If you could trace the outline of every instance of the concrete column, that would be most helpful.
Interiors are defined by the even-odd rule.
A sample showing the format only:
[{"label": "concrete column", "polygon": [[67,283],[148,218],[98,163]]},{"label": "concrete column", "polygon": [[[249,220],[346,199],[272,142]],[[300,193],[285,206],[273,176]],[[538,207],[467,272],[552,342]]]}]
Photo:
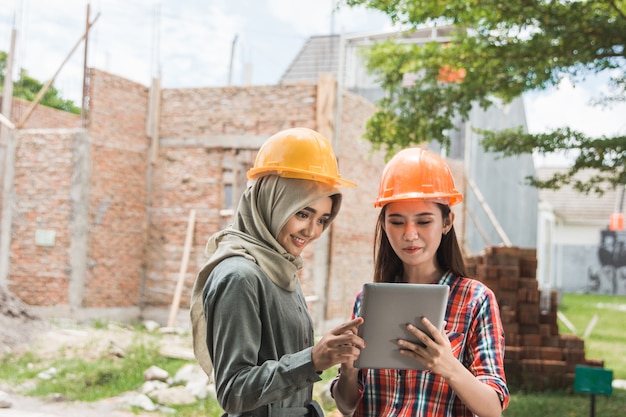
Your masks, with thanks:
[{"label": "concrete column", "polygon": [[2,206],[0,222],[0,286],[4,288],[8,288],[8,281],[10,262],[10,257],[11,233],[15,200],[14,183],[16,150],[18,141],[16,132],[4,128],[2,134],[5,139],[4,142],[5,147],[2,188]]},{"label": "concrete column", "polygon": [[91,141],[87,131],[83,130],[74,134],[72,176],[70,188],[70,194],[72,209],[70,224],[71,232],[70,255],[70,264],[71,268],[68,298],[71,310],[82,308],[84,289],[87,274],[88,238],[89,189],[91,173]]}]

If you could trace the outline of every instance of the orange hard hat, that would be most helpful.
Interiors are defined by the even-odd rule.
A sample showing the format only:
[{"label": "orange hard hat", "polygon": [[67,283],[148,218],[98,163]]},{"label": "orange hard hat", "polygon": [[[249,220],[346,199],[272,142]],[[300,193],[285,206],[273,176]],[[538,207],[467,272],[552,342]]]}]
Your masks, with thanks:
[{"label": "orange hard hat", "polygon": [[390,202],[406,200],[427,199],[446,204],[450,206],[461,202],[463,198],[462,194],[455,189],[453,177],[449,167],[441,157],[421,148],[409,148],[400,151],[388,162],[383,171],[379,186],[378,197],[374,203],[374,207],[382,207]]},{"label": "orange hard hat", "polygon": [[329,141],[319,133],[311,129],[305,128],[291,128],[276,133],[267,140],[258,151],[254,166],[247,173],[248,180],[271,174],[279,175],[285,177],[313,180],[327,183],[333,186],[355,187],[356,183],[343,179],[339,173],[336,156]]}]

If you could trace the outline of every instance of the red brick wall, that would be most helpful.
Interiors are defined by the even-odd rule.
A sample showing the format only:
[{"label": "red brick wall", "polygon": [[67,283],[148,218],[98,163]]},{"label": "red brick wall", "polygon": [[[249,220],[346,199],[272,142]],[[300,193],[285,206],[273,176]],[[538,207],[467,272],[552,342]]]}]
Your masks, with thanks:
[{"label": "red brick wall", "polygon": [[[81,307],[170,306],[179,275],[190,211],[196,210],[193,241],[181,299],[181,308],[188,308],[190,292],[197,273],[206,260],[204,249],[208,238],[231,219],[222,215],[225,167],[237,163],[241,183],[245,184],[245,172],[253,163],[257,149],[239,149],[224,143],[224,137],[265,138],[285,128],[300,126],[316,129],[317,85],[302,85],[162,90],[159,132],[160,142],[156,161],[150,167],[150,139],[145,135],[149,93],[146,87],[97,70],[92,70],[90,78],[90,102],[88,131],[90,169],[85,174],[88,181],[87,256]],[[359,183],[358,189],[342,188],[344,199],[341,213],[330,231],[331,245],[330,277],[321,300],[310,305],[315,316],[333,320],[344,320],[349,316],[354,296],[364,282],[371,279],[373,229],[377,213],[371,204],[377,190],[378,177],[384,164],[380,154],[370,155],[370,144],[361,138],[367,118],[373,111],[373,105],[358,96],[346,93],[337,152],[342,176]],[[57,233],[57,246],[45,249],[31,247],[33,230],[24,230],[25,239],[15,237],[10,280],[13,289],[29,303],[39,305],[68,305],[71,273],[69,254],[70,243],[63,233]],[[62,176],[46,171],[40,176],[51,180],[28,193],[20,188],[26,206],[35,208],[32,214],[24,207],[22,216],[37,216],[37,207],[47,208],[37,196],[48,196],[42,189],[46,186],[59,195],[56,200],[69,204],[72,171],[66,167],[76,156],[60,148],[39,146],[35,149],[23,149],[20,154],[20,187],[28,185],[26,167],[38,160],[48,170],[66,168]],[[301,275],[305,294],[312,295],[316,248],[312,246],[304,253],[305,267]],[[40,228],[69,229],[69,208],[58,211],[66,216],[50,218],[50,226],[39,224]],[[70,133],[58,137],[59,145],[70,146]],[[29,223],[16,216],[15,226],[26,227]],[[241,185],[233,198],[235,206],[243,189]]]},{"label": "red brick wall", "polygon": [[357,188],[344,188],[342,209],[333,225],[332,257],[331,262],[331,274],[328,284],[325,316],[326,320],[343,321],[350,317],[355,296],[364,282],[372,281],[373,260],[372,255],[375,225],[379,210],[372,205],[377,195],[379,177],[384,166],[384,160],[381,153],[371,153],[371,143],[362,138],[367,120],[374,111],[374,106],[360,96],[344,92],[342,118],[340,126],[340,139],[337,149],[341,176],[358,184]]},{"label": "red brick wall", "polygon": [[[72,211],[70,193],[73,153],[72,149],[73,135],[68,130],[45,131],[29,130],[18,132],[14,182],[14,206],[10,249],[9,290],[28,304],[47,306],[68,304],[69,273],[70,218]],[[55,233],[54,246],[38,246],[35,239],[37,230]]]},{"label": "red brick wall", "polygon": [[[116,307],[135,306],[139,304],[144,258],[148,140],[144,134],[147,108],[147,88],[100,71],[93,71],[91,79],[91,108],[88,135],[81,129],[51,129],[59,127],[80,127],[80,116],[41,106],[36,107],[24,127],[39,130],[20,130],[15,160],[14,196],[15,208],[13,212],[10,263],[8,282],[9,289],[28,304],[43,306],[68,306],[71,301],[72,274],[76,280],[76,263],[71,260],[72,234],[77,208],[71,188],[77,176],[87,179],[89,205],[86,225],[87,243],[87,269],[82,293],[81,305],[72,307]],[[36,230],[55,232],[54,246],[35,246]],[[12,115],[15,121],[20,120],[30,103],[14,99]],[[77,147],[76,135],[86,136],[90,146]],[[76,162],[81,158],[89,158],[88,169]],[[78,155],[87,149],[87,155]]]},{"label": "red brick wall", "polygon": [[[80,117],[81,116],[46,106],[38,105],[32,112],[23,125],[21,129],[40,129],[79,128],[81,124]],[[11,116],[11,120],[16,126],[26,114],[27,110],[31,107],[31,102],[17,98],[13,98]],[[0,97],[0,104],[3,102]]]},{"label": "red brick wall", "polygon": [[287,86],[235,87],[186,89],[168,89],[162,91],[162,106],[160,132],[162,138],[206,137],[229,134],[242,135],[270,135],[284,129],[297,126],[315,128],[315,99],[316,87],[312,85],[293,85]]},{"label": "red brick wall", "polygon": [[[168,306],[172,301],[180,271],[190,210],[197,210],[193,242],[181,298],[181,307],[188,307],[190,294],[197,273],[206,261],[204,251],[207,239],[225,225],[220,211],[223,207],[223,173],[224,158],[234,158],[232,149],[216,147],[214,138],[223,135],[268,137],[281,130],[296,126],[304,126],[315,128],[315,86],[304,85],[284,87],[271,86],[192,89],[169,89],[162,92],[160,135],[162,140],[196,140],[192,146],[171,146],[161,145],[153,175],[150,217],[150,237],[146,260],[148,267],[146,277],[145,300],[148,305]],[[256,150],[238,158],[252,167]],[[234,199],[236,205],[242,188]]]},{"label": "red brick wall", "polygon": [[[80,116],[45,106],[38,105],[29,115],[21,129],[36,129],[43,128],[47,129],[76,128],[80,128]],[[25,100],[17,98],[13,98],[11,105],[11,115],[10,119],[15,126],[21,121],[30,107],[32,103]],[[3,180],[7,139],[3,137],[0,141],[0,180]],[[6,113],[5,109],[2,105],[2,97],[0,97],[0,108]],[[0,193],[0,208],[2,205],[2,193]]]},{"label": "red brick wall", "polygon": [[147,269],[145,294],[147,304],[161,306],[171,303],[178,278],[182,260],[190,209],[196,209],[196,221],[194,227],[194,237],[189,260],[189,264],[185,278],[185,290],[181,302],[186,305],[194,278],[205,258],[203,254],[207,237],[220,228],[219,210],[221,205],[221,155],[218,151],[211,154],[202,148],[162,148],[158,161],[154,167],[152,201],[150,213],[150,222],[149,243],[146,255]]},{"label": "red brick wall", "polygon": [[92,70],[90,77],[89,135],[91,140],[91,167],[89,191],[88,265],[83,304],[86,307],[121,307],[139,305],[144,261],[145,232],[149,138],[145,135],[148,104],[148,89],[141,85],[104,72]]},{"label": "red brick wall", "polygon": [[[230,135],[269,136],[287,127],[302,126],[316,129],[316,85],[297,85],[244,88],[234,87],[222,88],[165,90],[163,94],[160,138],[205,138],[206,148],[190,147],[167,148],[162,145],[154,172],[150,243],[146,289],[146,303],[154,305],[166,305],[171,302],[180,267],[189,211],[192,207],[197,213],[193,247],[181,302],[182,307],[188,305],[189,295],[197,272],[205,262],[204,249],[207,238],[222,227],[219,214],[222,198],[221,168],[225,150],[210,148],[211,136]],[[379,175],[385,162],[379,153],[370,156],[370,144],[361,138],[367,118],[373,113],[373,105],[359,96],[346,93],[343,100],[344,105],[339,144],[337,151],[342,176],[358,183],[358,188],[342,188],[344,199],[341,213],[332,228],[330,279],[323,299],[310,304],[314,317],[318,308],[324,308],[323,318],[341,320],[349,317],[354,296],[364,282],[371,279],[373,233],[377,212],[371,204],[376,195]],[[314,256],[316,245],[312,245],[303,254],[305,267],[301,274],[305,295],[313,294]],[[253,163],[254,151],[249,163]]]}]

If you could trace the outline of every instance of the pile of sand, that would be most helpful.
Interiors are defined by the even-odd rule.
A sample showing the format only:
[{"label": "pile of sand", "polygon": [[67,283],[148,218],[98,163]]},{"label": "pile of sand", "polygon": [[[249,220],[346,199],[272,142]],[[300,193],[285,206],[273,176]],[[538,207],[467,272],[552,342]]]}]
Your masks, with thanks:
[{"label": "pile of sand", "polygon": [[4,351],[11,351],[20,346],[28,343],[36,336],[37,332],[42,330],[46,327],[44,320],[39,317],[31,311],[30,307],[15,296],[6,289],[0,286],[0,353]]}]

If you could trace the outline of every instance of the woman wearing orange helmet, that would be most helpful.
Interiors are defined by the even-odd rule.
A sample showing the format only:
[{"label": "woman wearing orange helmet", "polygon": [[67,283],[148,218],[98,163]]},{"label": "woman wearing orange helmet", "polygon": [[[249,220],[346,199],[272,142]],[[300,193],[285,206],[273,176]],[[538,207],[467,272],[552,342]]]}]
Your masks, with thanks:
[{"label": "woman wearing orange helmet", "polygon": [[279,132],[268,139],[258,152],[254,167],[248,173],[251,184],[242,195],[232,225],[212,236],[207,245],[208,261],[199,273],[192,292],[191,315],[195,356],[208,375],[214,374],[218,401],[227,416],[322,416],[321,408],[312,399],[313,383],[321,380],[320,372],[342,362],[355,360],[364,341],[355,335],[362,319],[355,319],[327,332],[315,346],[313,325],[299,283],[298,272],[302,267],[301,253],[308,244],[318,238],[337,216],[342,199],[336,186],[355,186],[339,175],[335,154],[326,138],[311,129],[295,128]]},{"label": "woman wearing orange helmet", "polygon": [[[467,278],[463,259],[454,230],[454,214],[449,207],[462,201],[462,196],[455,188],[450,169],[441,158],[421,148],[400,150],[386,165],[381,178],[378,197],[374,205],[381,208],[376,228],[374,281],[448,285],[450,290],[443,328],[441,332],[424,317],[422,321],[434,339],[410,324],[406,328],[422,342],[424,346],[404,340],[397,341],[401,353],[422,363],[428,370],[356,369],[349,363],[341,364],[339,374],[331,386],[331,391],[341,412],[345,415],[364,416],[442,416],[450,417],[478,415],[482,417],[499,416],[508,404],[509,396],[504,370],[504,333],[497,302],[494,293],[479,281]],[[362,294],[358,294],[354,305],[353,318],[360,316]]]}]

